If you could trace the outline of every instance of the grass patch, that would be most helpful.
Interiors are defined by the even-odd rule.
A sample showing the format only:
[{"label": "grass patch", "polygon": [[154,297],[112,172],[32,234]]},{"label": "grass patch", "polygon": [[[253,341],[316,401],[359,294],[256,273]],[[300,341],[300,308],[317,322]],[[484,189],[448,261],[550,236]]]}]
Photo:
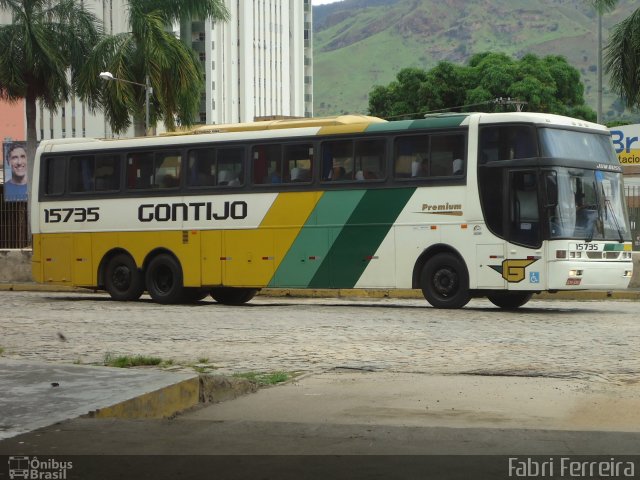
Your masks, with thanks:
[{"label": "grass patch", "polygon": [[3,354],[5,350],[3,347],[0,347],[0,356],[3,355]]},{"label": "grass patch", "polygon": [[293,372],[288,372],[279,371],[275,372],[268,373],[254,372],[236,373],[232,375],[237,378],[244,378],[251,381],[256,383],[260,386],[274,385],[280,383],[284,382],[296,376]]},{"label": "grass patch", "polygon": [[104,360],[104,365],[119,368],[126,368],[140,366],[156,366],[162,364],[162,358],[138,355],[134,356],[125,355],[121,356],[114,356],[110,353],[106,353]]},{"label": "grass patch", "polygon": [[209,358],[207,357],[201,357],[200,359],[199,357],[197,363],[205,364],[209,363]]}]

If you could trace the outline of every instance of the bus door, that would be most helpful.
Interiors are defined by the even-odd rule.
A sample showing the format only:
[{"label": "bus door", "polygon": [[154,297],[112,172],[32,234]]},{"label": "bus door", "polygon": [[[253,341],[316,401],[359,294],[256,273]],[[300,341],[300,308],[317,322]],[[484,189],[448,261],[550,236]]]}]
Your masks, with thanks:
[{"label": "bus door", "polygon": [[538,170],[534,169],[509,170],[507,177],[509,182],[506,191],[507,207],[504,212],[506,237],[508,241],[505,261],[503,263],[502,274],[508,285],[508,290],[530,290],[542,287],[545,274],[545,265],[543,260],[542,239],[542,226],[541,207]]}]

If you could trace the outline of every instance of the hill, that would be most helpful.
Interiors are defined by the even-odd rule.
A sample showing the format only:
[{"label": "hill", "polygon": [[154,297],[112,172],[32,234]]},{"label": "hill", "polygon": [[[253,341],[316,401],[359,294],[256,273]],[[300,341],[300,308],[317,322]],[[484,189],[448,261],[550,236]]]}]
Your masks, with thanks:
[{"label": "hill", "polygon": [[[367,96],[373,85],[387,85],[402,68],[412,66],[428,69],[443,60],[463,65],[472,54],[486,51],[503,52],[519,58],[526,53],[545,55],[562,55],[581,72],[588,104],[595,110],[597,87],[597,15],[588,0],[345,0],[338,3],[313,7],[314,81],[314,114],[318,116],[349,112],[366,113],[368,104]],[[637,0],[620,0],[615,10],[603,16],[603,37],[605,46],[609,28],[630,15],[638,6]],[[603,108],[606,121],[619,118],[624,109],[619,100],[610,92],[606,77],[603,82],[604,89]]]}]

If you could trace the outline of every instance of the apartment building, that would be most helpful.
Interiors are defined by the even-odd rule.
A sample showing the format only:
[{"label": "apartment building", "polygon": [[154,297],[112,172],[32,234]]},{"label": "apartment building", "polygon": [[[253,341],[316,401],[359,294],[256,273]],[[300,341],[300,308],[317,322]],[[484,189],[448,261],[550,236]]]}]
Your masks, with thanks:
[{"label": "apartment building", "polygon": [[[252,121],[257,118],[313,116],[312,11],[311,0],[224,0],[231,15],[230,21],[222,23],[195,19],[173,27],[174,33],[193,47],[199,55],[205,75],[205,89],[200,94],[201,99],[199,112],[194,122],[205,124],[240,122]],[[91,113],[83,103],[74,98],[56,112],[41,107],[38,112],[38,139],[73,137],[115,137],[101,112]],[[128,31],[128,0],[82,0],[87,8],[91,9],[103,23],[107,35]],[[0,23],[10,23],[11,19],[6,12],[0,12]],[[120,137],[133,136],[133,126]],[[164,131],[164,125],[157,125],[157,132]]]}]

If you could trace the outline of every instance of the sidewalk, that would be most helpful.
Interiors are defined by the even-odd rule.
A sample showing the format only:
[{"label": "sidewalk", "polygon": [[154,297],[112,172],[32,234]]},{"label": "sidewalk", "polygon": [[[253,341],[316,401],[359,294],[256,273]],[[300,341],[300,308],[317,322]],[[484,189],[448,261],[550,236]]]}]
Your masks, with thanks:
[{"label": "sidewalk", "polygon": [[97,417],[142,418],[163,418],[197,405],[199,400],[199,381],[197,375],[162,371],[154,369],[124,369],[94,366],[58,364],[16,360],[0,357],[0,440],[84,415],[92,415]]}]

